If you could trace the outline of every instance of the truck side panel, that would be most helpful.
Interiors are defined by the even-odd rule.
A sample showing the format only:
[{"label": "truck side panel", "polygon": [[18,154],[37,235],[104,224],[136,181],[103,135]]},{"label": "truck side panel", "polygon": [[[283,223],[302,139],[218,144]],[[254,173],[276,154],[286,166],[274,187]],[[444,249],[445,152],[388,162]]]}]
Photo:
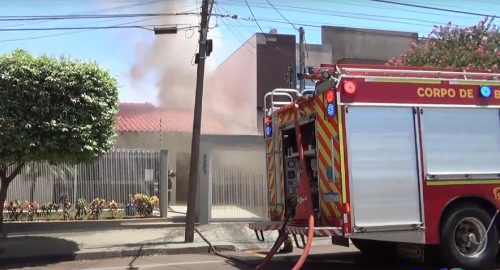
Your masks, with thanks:
[{"label": "truck side panel", "polygon": [[500,210],[500,181],[498,173],[500,172],[500,109],[486,109],[478,108],[474,109],[456,108],[423,108],[421,116],[422,147],[424,166],[422,173],[424,177],[424,191],[426,230],[427,244],[438,244],[440,240],[440,224],[446,207],[452,203],[462,199],[469,200],[485,200]]},{"label": "truck side panel", "polygon": [[326,107],[324,95],[319,95],[315,97],[316,125],[316,132],[319,180],[320,192],[320,197],[321,217],[325,226],[342,226],[341,212],[342,206],[341,207],[342,200],[341,175],[340,148],[338,126],[338,115],[328,117],[326,113]]},{"label": "truck side panel", "polygon": [[485,184],[478,184],[478,180],[474,181],[460,180],[462,181],[442,181],[428,182],[424,185],[426,232],[426,240],[428,244],[439,244],[440,240],[440,224],[443,212],[443,211],[447,205],[460,198],[481,198],[489,201],[500,210],[500,197],[498,193],[495,193],[495,189],[500,187],[500,180],[496,180],[484,181]]}]

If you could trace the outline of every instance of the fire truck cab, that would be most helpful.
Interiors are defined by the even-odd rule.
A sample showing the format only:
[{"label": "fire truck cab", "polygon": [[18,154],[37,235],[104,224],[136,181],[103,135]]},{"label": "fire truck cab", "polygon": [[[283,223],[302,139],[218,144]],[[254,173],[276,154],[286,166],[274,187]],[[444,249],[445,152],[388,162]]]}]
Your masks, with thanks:
[{"label": "fire truck cab", "polygon": [[[495,260],[499,248],[500,208],[500,72],[488,70],[437,69],[427,68],[347,65],[323,65],[312,69],[300,79],[315,81],[315,90],[300,92],[294,89],[276,89],[265,96],[266,117],[264,121],[268,186],[269,190],[269,221],[248,224],[262,241],[262,231],[279,230],[294,237],[298,246],[297,236],[303,238],[311,230],[315,237],[332,237],[332,242],[348,244],[348,239],[363,252],[370,253],[385,247],[396,247],[399,252],[423,258],[424,247],[437,246],[448,266],[470,269],[484,269]],[[300,221],[306,214],[314,216],[314,228]],[[300,205],[306,202],[311,206],[305,208]]]}]

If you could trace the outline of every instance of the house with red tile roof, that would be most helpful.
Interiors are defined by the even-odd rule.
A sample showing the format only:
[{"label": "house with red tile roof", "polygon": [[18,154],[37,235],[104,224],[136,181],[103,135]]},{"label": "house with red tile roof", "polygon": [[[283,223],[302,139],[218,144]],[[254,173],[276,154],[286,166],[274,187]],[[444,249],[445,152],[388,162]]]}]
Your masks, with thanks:
[{"label": "house with red tile roof", "polygon": [[[116,128],[117,134],[115,148],[134,149],[164,149],[168,150],[168,157],[169,169],[174,170],[177,174],[173,186],[175,191],[172,197],[172,201],[182,202],[186,200],[187,192],[187,182],[189,169],[191,138],[191,133],[193,122],[193,112],[189,112],[171,111],[157,107],[150,103],[120,103],[117,118],[117,124]],[[226,134],[230,132],[223,123],[216,119],[204,116],[202,123],[202,134]]]}]

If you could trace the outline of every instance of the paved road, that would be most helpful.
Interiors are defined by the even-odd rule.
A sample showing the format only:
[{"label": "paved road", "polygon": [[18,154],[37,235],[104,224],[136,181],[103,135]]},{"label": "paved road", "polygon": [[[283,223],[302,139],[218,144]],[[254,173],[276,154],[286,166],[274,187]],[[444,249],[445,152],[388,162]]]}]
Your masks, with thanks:
[{"label": "paved road", "polygon": [[[32,270],[37,269],[46,270],[50,269],[57,270],[67,270],[71,269],[80,270],[158,270],[162,269],[183,270],[199,270],[254,269],[254,266],[262,259],[264,252],[233,252],[224,254],[235,259],[230,260],[214,255],[205,254],[189,255],[175,255],[121,258],[97,260],[49,263],[45,262],[28,262],[7,269],[15,269]],[[404,265],[396,260],[386,259],[368,259],[362,256],[361,253],[353,248],[347,248],[328,246],[314,246],[313,253],[309,257],[306,264],[302,269],[330,269],[355,270],[368,269],[401,270],[406,269],[410,270],[422,268],[416,268],[409,265]],[[291,269],[295,262],[297,261],[300,249],[292,254],[279,255],[268,265],[267,269]],[[500,259],[499,261],[494,269],[500,269]],[[427,269],[439,269],[439,267],[428,267]]]}]

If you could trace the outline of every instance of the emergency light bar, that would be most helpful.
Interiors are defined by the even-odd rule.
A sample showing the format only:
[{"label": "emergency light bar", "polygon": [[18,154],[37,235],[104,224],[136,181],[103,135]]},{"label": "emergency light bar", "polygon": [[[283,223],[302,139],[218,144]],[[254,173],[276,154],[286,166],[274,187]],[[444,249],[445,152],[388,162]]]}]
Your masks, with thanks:
[{"label": "emergency light bar", "polygon": [[489,98],[491,97],[493,92],[490,86],[481,86],[480,89],[480,95],[485,98]]}]

